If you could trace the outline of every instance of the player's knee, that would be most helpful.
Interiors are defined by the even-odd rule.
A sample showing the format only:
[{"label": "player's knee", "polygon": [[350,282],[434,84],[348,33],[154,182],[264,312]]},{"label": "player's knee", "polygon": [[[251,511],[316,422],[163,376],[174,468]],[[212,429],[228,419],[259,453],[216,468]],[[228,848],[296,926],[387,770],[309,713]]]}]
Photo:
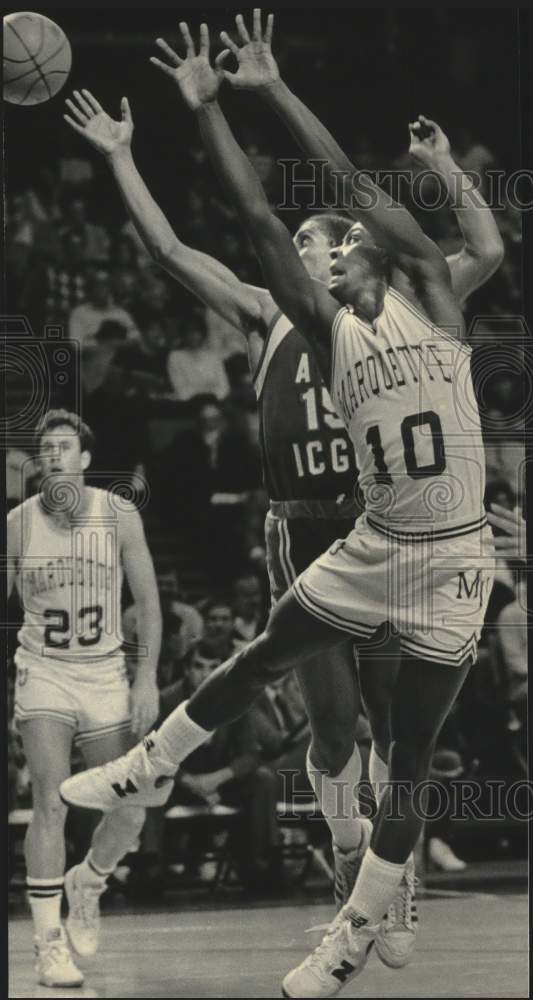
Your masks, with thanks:
[{"label": "player's knee", "polygon": [[399,781],[409,779],[420,780],[429,770],[434,748],[434,738],[428,734],[411,734],[407,736],[395,739],[391,743],[389,760],[390,764],[390,779]]},{"label": "player's knee", "polygon": [[354,752],[354,734],[355,724],[352,720],[351,726],[341,727],[337,730],[331,726],[331,717],[329,717],[329,730],[317,725],[317,732],[313,736],[310,752],[310,758],[315,768],[322,771],[326,771],[333,777],[339,774],[344,768]]}]

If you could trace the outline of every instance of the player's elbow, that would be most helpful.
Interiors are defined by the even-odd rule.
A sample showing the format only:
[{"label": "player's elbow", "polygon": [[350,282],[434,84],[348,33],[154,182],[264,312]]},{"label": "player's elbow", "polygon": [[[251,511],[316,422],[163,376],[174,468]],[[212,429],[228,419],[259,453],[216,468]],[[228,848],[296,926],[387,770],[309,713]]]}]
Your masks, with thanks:
[{"label": "player's elbow", "polygon": [[159,239],[151,241],[147,248],[154,263],[159,266],[166,269],[175,267],[180,258],[180,245],[178,239],[174,238],[170,240]]}]

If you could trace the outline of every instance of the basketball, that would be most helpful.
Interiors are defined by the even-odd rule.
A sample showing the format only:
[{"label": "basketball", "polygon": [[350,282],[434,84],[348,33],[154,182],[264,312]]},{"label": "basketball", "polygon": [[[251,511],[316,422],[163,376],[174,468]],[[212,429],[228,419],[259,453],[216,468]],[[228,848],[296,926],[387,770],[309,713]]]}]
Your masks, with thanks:
[{"label": "basketball", "polygon": [[3,49],[3,98],[10,103],[29,106],[45,102],[54,96],[65,85],[71,67],[72,57],[70,44],[62,29],[53,21],[39,13],[29,12],[16,12],[3,17],[4,34]]}]

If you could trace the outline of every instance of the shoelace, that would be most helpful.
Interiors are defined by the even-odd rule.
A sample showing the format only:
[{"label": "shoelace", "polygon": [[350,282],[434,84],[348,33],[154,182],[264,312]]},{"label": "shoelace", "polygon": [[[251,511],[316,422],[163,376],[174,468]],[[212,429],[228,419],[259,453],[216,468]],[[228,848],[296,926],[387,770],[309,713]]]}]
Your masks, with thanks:
[{"label": "shoelace", "polygon": [[76,907],[76,911],[79,916],[80,921],[87,928],[92,926],[96,921],[98,914],[98,901],[102,891],[103,890],[77,884],[75,887],[79,896]]},{"label": "shoelace", "polygon": [[64,941],[57,941],[47,946],[44,950],[44,955],[40,955],[48,961],[60,962],[58,963],[68,965],[71,961],[71,957],[69,949]]},{"label": "shoelace", "polygon": [[[327,953],[331,951],[335,936],[340,939],[342,934],[345,929],[344,926],[345,920],[339,922],[337,927],[333,930],[333,925],[326,934],[323,940],[311,954],[308,959],[307,964],[309,969],[323,973],[322,962],[323,956]],[[335,964],[335,959],[329,958],[328,964]]]},{"label": "shoelace", "polygon": [[412,902],[415,895],[417,885],[419,880],[414,876],[410,874],[406,874],[403,878],[401,886],[401,893],[398,894],[389,908],[387,922],[390,928],[400,924],[404,926],[409,930],[413,930],[412,911]]}]

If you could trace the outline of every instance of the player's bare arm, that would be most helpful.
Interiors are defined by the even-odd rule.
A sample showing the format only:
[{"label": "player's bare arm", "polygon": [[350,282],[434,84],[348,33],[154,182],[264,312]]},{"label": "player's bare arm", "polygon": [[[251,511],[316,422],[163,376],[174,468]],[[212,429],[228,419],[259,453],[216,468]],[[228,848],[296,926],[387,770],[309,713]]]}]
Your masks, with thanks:
[{"label": "player's bare arm", "polygon": [[20,511],[20,505],[11,510],[7,516],[6,549],[7,593],[7,598],[11,595],[15,581],[18,560],[21,558],[22,550],[22,531]]},{"label": "player's bare arm", "polygon": [[188,106],[197,115],[203,140],[218,174],[224,183],[244,227],[251,239],[261,263],[267,286],[279,307],[312,343],[326,378],[330,379],[331,327],[339,306],[324,287],[310,279],[300,259],[287,229],[271,210],[261,184],[252,166],[234,138],[217,100],[224,72],[222,68],[223,52],[212,68],[209,57],[210,43],[207,25],[201,24],[198,55],[188,28],[183,21],[180,28],[186,47],[186,57],[181,59],[162,39],[157,41],[172,65],[153,57],[151,61],[177,83]]},{"label": "player's bare arm", "polygon": [[74,91],[73,98],[66,101],[69,113],[63,116],[68,124],[105,157],[113,174],[129,215],[152,258],[173,277],[246,336],[271,320],[272,307],[265,293],[242,283],[233,272],[218,260],[183,243],[177,236],[163,212],[153,198],[137,168],[132,154],[133,118],[128,98],[121,98],[121,120],[112,119],[89,90]]},{"label": "player's bare arm", "polygon": [[495,272],[503,260],[504,246],[492,212],[472,180],[452,158],[449,139],[438,124],[425,116],[419,115],[417,121],[409,123],[410,143],[409,152],[413,158],[429,170],[439,175],[443,182],[450,198],[450,204],[456,216],[463,238],[464,244],[460,251],[446,258],[450,270],[453,290],[458,300],[462,302]]},{"label": "player's bare arm", "polygon": [[[308,158],[325,161],[332,182],[337,184],[339,175],[345,178],[344,208],[357,220],[363,222],[378,245],[388,252],[395,266],[406,273],[414,289],[417,298],[432,322],[461,337],[463,328],[462,317],[453,293],[448,265],[439,248],[424,232],[407,209],[392,199],[365,173],[358,171],[327,129],[302,101],[297,98],[275,72],[263,50],[261,55],[262,75],[249,73],[249,65],[254,46],[271,47],[273,24],[271,19],[263,34],[260,9],[254,9],[252,39],[240,14],[235,21],[241,44],[232,48],[243,71],[239,83],[240,87],[255,90],[262,95],[286,123]],[[226,78],[236,86],[235,75],[226,74]],[[223,39],[228,45],[230,39],[225,35]],[[270,77],[265,69],[270,66]]]},{"label": "player's bare arm", "polygon": [[146,540],[140,515],[133,504],[125,504],[120,513],[120,537],[121,557],[125,575],[135,603],[137,622],[137,640],[140,648],[137,660],[137,673],[131,690],[132,708],[132,731],[143,737],[157,717],[159,710],[159,695],[156,677],[161,641],[162,623],[157,584],[153,563]]}]

